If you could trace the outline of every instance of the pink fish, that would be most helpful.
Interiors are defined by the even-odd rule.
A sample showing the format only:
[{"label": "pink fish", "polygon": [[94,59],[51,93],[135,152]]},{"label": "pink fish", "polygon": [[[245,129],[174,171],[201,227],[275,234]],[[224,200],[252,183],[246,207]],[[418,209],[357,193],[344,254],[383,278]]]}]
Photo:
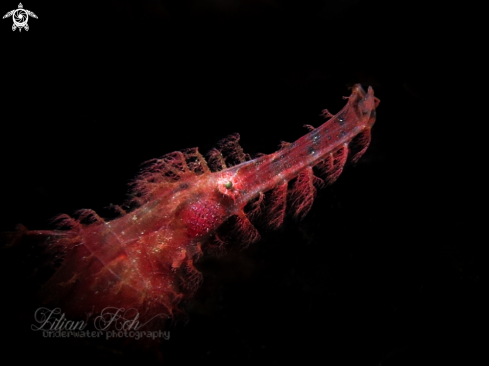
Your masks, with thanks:
[{"label": "pink fish", "polygon": [[[322,114],[329,119],[318,128],[309,127],[311,131],[293,143],[283,143],[281,149],[271,154],[252,159],[238,146],[239,135],[232,135],[220,143],[220,149],[212,149],[206,161],[196,148],[174,152],[147,162],[143,171],[133,183],[131,203],[133,207],[128,213],[119,207],[120,217],[107,222],[91,210],[80,210],[76,219],[63,214],[57,218],[59,230],[28,230],[24,227],[20,228],[16,238],[42,240],[53,256],[61,254],[63,261],[55,273],[43,287],[40,294],[45,303],[58,305],[70,317],[84,317],[87,313],[99,314],[107,307],[134,309],[147,319],[160,315],[170,319],[178,312],[180,300],[190,297],[201,281],[201,274],[193,265],[208,247],[224,245],[230,239],[220,236],[221,225],[233,216],[236,227],[234,239],[249,243],[259,240],[259,235],[251,221],[261,214],[272,228],[280,227],[284,219],[287,204],[291,205],[297,217],[303,217],[310,209],[316,193],[316,188],[325,182],[314,175],[313,168],[322,173],[328,183],[335,181],[341,173],[348,157],[350,141],[354,140],[358,147],[351,161],[357,161],[368,147],[379,101],[370,86],[366,93],[358,83],[353,89],[346,106],[333,117],[326,109]],[[228,167],[230,161],[238,164]]]}]

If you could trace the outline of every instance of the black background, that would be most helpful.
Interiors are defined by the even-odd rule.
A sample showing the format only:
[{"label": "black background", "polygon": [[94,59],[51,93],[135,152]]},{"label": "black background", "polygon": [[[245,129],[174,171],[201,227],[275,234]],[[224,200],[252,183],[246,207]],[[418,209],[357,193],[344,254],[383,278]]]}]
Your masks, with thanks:
[{"label": "black background", "polygon": [[[293,141],[304,134],[303,124],[321,125],[320,111],[325,108],[336,114],[354,82],[372,86],[381,102],[369,150],[356,166],[349,164],[337,183],[320,191],[309,216],[298,222],[288,218],[280,231],[261,230],[262,240],[243,250],[231,245],[227,254],[219,258],[208,256],[197,264],[205,279],[194,300],[185,305],[190,321],[171,326],[171,338],[155,352],[128,345],[73,339],[44,339],[30,328],[37,305],[34,294],[46,275],[41,266],[45,258],[35,246],[1,251],[2,279],[2,355],[23,362],[117,365],[137,363],[174,365],[195,362],[215,365],[307,363],[382,365],[402,365],[481,361],[485,329],[482,323],[488,274],[483,253],[487,218],[485,200],[486,174],[484,122],[474,109],[485,102],[485,95],[468,86],[477,56],[469,41],[477,33],[459,22],[469,19],[462,7],[431,7],[421,2],[261,0],[237,1],[113,1],[75,3],[40,1],[22,2],[40,18],[29,20],[30,31],[11,31],[11,18],[0,21],[2,89],[0,138],[1,190],[0,231],[12,230],[19,222],[31,229],[48,229],[51,217],[88,207],[102,213],[105,206],[125,200],[128,182],[137,174],[140,163],[172,151],[197,146],[205,153],[230,133],[240,132],[243,149],[250,154],[274,152],[280,140]],[[2,15],[18,5],[2,3]]]}]

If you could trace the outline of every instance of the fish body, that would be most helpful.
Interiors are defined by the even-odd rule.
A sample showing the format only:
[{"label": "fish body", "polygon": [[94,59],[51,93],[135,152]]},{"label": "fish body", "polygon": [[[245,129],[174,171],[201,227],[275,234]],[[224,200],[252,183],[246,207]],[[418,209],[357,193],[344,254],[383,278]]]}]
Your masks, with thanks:
[{"label": "fish body", "polygon": [[[156,317],[171,318],[178,313],[181,300],[190,297],[203,279],[194,264],[208,246],[223,244],[218,230],[230,217],[235,217],[237,239],[249,244],[260,238],[250,219],[262,214],[271,227],[279,227],[283,221],[287,204],[291,205],[297,217],[302,217],[310,210],[317,189],[324,181],[314,175],[314,170],[321,170],[329,183],[338,178],[348,157],[350,143],[354,138],[361,147],[353,157],[354,162],[365,152],[370,140],[370,131],[375,121],[375,110],[379,103],[371,87],[366,93],[358,83],[353,88],[346,106],[334,116],[325,110],[324,115],[331,118],[291,144],[283,144],[282,148],[274,153],[251,159],[244,153],[238,143],[240,137],[235,134],[222,142],[219,149],[212,150],[207,161],[196,148],[171,153],[147,163],[141,174],[133,183],[132,201],[134,208],[127,213],[119,207],[120,217],[106,222],[91,210],[80,210],[75,219],[63,214],[58,218],[60,230],[21,230],[21,237],[42,239],[47,249],[62,256],[62,262],[41,290],[40,295],[45,303],[58,305],[67,315],[80,317],[89,314],[99,314],[108,307],[115,308],[136,309],[145,320]],[[236,165],[228,167],[228,160],[237,161]]]}]

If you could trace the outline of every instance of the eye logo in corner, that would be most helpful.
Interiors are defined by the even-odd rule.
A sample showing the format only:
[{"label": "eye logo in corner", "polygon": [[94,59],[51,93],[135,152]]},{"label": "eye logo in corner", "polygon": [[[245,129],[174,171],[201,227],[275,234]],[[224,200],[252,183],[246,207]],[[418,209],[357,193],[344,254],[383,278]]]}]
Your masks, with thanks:
[{"label": "eye logo in corner", "polygon": [[13,24],[12,29],[14,31],[18,28],[20,33],[22,28],[24,28],[27,32],[29,29],[28,22],[29,16],[38,19],[37,15],[36,15],[32,12],[28,10],[24,9],[22,3],[19,3],[18,8],[11,11],[4,15],[3,18],[4,19],[8,17],[12,16],[13,20]]}]

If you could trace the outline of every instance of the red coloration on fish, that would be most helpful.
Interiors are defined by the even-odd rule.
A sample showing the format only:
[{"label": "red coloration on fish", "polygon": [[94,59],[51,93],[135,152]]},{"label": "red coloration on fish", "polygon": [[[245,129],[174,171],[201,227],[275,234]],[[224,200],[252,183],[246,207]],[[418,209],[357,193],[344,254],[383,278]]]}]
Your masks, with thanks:
[{"label": "red coloration on fish", "polygon": [[[211,151],[207,162],[196,148],[171,153],[148,162],[142,173],[134,183],[132,200],[137,206],[128,213],[120,209],[121,217],[106,222],[91,210],[81,210],[76,219],[63,215],[59,217],[61,225],[60,230],[40,231],[23,229],[22,236],[42,238],[50,250],[63,253],[63,262],[41,290],[41,294],[47,303],[56,304],[69,316],[84,316],[88,313],[99,314],[105,307],[134,308],[147,319],[161,313],[170,318],[177,312],[179,302],[191,295],[201,282],[201,274],[193,265],[207,246],[224,243],[219,236],[219,227],[232,216],[236,217],[237,231],[241,237],[235,239],[250,243],[258,239],[259,235],[250,220],[262,212],[271,227],[279,227],[283,222],[287,201],[291,204],[297,217],[302,217],[309,211],[316,193],[315,186],[322,185],[323,180],[314,176],[313,167],[324,174],[329,184],[338,178],[348,157],[349,144],[354,138],[362,146],[352,159],[356,162],[365,151],[370,141],[370,131],[375,121],[375,110],[379,102],[370,86],[366,93],[358,83],[353,89],[346,106],[333,117],[326,109],[322,115],[331,118],[318,128],[309,127],[311,131],[293,143],[285,144],[277,152],[250,160],[238,144],[239,135],[234,135],[220,143],[220,148]],[[227,167],[227,161],[238,161],[238,165]]]}]

